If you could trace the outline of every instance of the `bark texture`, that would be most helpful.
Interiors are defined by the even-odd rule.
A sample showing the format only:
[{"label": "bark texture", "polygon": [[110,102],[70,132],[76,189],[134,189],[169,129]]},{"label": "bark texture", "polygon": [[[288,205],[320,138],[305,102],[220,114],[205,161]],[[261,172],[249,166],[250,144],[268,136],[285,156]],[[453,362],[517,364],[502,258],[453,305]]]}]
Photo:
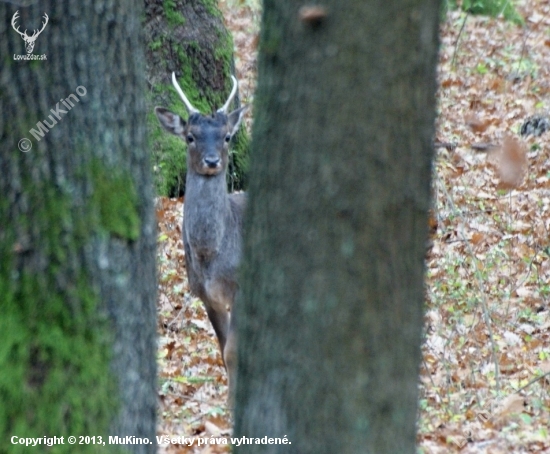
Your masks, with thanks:
[{"label": "bark texture", "polygon": [[[174,71],[186,95],[196,108],[207,115],[223,105],[232,87],[230,76],[234,72],[233,55],[233,40],[226,28],[216,0],[145,0],[145,25],[147,77],[150,93],[148,106],[156,184],[159,194],[174,196],[183,194],[186,168],[185,145],[178,138],[166,135],[161,129],[153,112],[155,106],[160,105],[185,117],[187,113],[171,84],[171,75]],[[248,139],[243,129],[234,139],[228,176],[230,189],[242,189],[246,182],[246,172],[248,165]],[[235,101],[235,108],[240,107],[238,94]]]},{"label": "bark texture", "polygon": [[435,107],[435,78],[439,5],[436,0],[392,0],[388,2],[325,0],[320,8],[300,9],[302,3],[289,0],[265,0],[264,5],[251,161],[251,178],[245,232],[242,298],[236,306],[239,324],[239,362],[236,398],[235,437],[286,437],[291,445],[241,445],[235,452],[348,453],[414,453],[418,370],[421,353],[424,260],[429,202]]},{"label": "bark texture", "polygon": [[[52,447],[51,453],[97,452],[99,439],[93,444],[68,445],[67,436],[102,436],[101,451],[114,452],[120,447],[107,444],[107,435],[146,437],[154,444],[156,398],[155,323],[155,225],[152,184],[146,137],[145,89],[140,10],[132,1],[70,0],[63,2],[43,0],[27,8],[0,2],[1,53],[4,62],[0,68],[0,220],[0,437],[10,453],[28,452],[28,446],[10,444],[10,437],[65,437],[65,444]],[[36,41],[33,54],[46,55],[46,61],[14,60],[13,55],[25,54],[23,39],[10,27],[10,19],[18,9],[20,30],[39,29],[45,12],[50,20]],[[147,453],[156,451],[154,445],[127,445],[128,452]]]}]

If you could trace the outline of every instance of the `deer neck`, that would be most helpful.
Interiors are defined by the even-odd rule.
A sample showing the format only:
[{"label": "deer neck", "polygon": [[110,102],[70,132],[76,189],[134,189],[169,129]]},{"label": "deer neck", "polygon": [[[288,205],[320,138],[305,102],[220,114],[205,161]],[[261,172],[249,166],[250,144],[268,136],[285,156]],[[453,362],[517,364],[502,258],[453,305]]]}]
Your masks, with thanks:
[{"label": "deer neck", "polygon": [[222,245],[230,206],[226,185],[225,172],[214,176],[204,176],[188,170],[186,181],[186,189],[184,205],[184,223],[186,240],[195,255],[204,259],[214,256],[218,253]]}]

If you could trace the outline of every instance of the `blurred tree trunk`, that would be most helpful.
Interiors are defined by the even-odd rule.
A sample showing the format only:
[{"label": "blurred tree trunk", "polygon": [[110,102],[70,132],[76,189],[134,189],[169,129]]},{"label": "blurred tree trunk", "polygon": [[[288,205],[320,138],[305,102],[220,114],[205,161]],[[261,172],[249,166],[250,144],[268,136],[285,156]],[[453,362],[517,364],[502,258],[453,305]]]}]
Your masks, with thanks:
[{"label": "blurred tree trunk", "polygon": [[[119,447],[109,445],[107,435],[145,437],[155,444],[156,375],[156,331],[155,224],[152,184],[146,137],[145,92],[140,10],[131,0],[112,3],[97,0],[88,2],[44,0],[28,8],[19,7],[19,29],[39,29],[46,13],[50,20],[35,42],[34,54],[48,57],[41,61],[13,61],[13,55],[25,54],[24,41],[8,24],[18,7],[10,3],[0,2],[1,53],[5,58],[0,70],[1,90],[0,151],[0,341],[0,437],[10,453],[28,452],[29,447],[10,443],[11,437],[64,437],[65,444],[53,447],[51,453],[98,452],[95,444],[79,444],[77,448],[68,444],[68,436],[95,436],[101,451],[112,452]],[[156,444],[127,446],[129,453],[154,453]]]},{"label": "blurred tree trunk", "polygon": [[239,374],[236,397],[235,437],[287,437],[291,445],[252,445],[237,447],[237,452],[345,453],[414,453],[418,371],[421,352],[424,262],[429,202],[435,107],[435,76],[439,6],[436,0],[374,2],[326,0],[322,8],[302,9],[292,0],[265,0],[264,5],[256,102],[249,202],[245,233],[242,298],[237,307],[239,326]]},{"label": "blurred tree trunk", "polygon": [[[174,71],[187,97],[203,114],[213,112],[223,105],[232,87],[230,75],[234,74],[233,47],[232,36],[225,27],[222,15],[215,1],[209,0],[179,0],[172,2],[160,0],[145,0],[145,30],[147,77],[151,96],[148,102],[149,124],[158,192],[162,195],[178,195],[184,191],[186,166],[185,146],[180,139],[163,133],[153,112],[154,106],[161,105],[179,113],[185,118],[187,113],[175,91],[172,87],[171,75]],[[248,138],[243,128],[235,137],[229,170],[229,189],[241,189],[246,183],[246,173],[248,165]],[[237,108],[240,104],[238,94],[235,103]]]}]

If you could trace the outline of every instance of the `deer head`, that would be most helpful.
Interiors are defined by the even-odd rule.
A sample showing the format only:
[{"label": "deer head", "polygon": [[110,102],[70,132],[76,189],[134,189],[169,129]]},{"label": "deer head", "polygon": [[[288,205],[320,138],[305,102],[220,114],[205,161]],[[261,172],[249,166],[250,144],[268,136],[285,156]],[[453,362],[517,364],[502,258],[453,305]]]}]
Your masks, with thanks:
[{"label": "deer head", "polygon": [[48,15],[44,12],[45,23],[44,21],[42,27],[39,31],[34,29],[32,37],[27,35],[27,31],[23,32],[19,32],[19,25],[16,29],[16,22],[18,18],[18,12],[17,10],[12,19],[11,24],[15,31],[20,34],[25,43],[26,50],[27,54],[32,53],[37,38],[44,29],[47,24],[49,19]]},{"label": "deer head", "polygon": [[188,171],[200,175],[210,176],[222,174],[226,171],[228,160],[228,150],[231,139],[237,131],[246,110],[246,106],[228,113],[228,109],[237,91],[237,80],[232,75],[233,88],[225,104],[211,115],[202,115],[190,102],[183,92],[177,81],[174,73],[172,73],[172,82],[188,112],[189,116],[187,122],[178,115],[162,107],[156,107],[155,112],[162,126],[169,132],[179,137],[188,144]]}]

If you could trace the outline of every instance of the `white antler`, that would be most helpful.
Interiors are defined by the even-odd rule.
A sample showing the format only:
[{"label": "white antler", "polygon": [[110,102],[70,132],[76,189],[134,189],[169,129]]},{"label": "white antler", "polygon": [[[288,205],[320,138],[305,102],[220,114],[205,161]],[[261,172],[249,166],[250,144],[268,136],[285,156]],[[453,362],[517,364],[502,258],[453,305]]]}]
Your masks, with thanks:
[{"label": "white antler", "polygon": [[19,16],[18,17],[18,12],[17,10],[12,19],[11,24],[14,30],[18,33],[23,37],[24,40],[26,36],[27,37],[26,33],[26,29],[24,33],[19,31],[19,27],[18,25],[16,29],[16,22]]},{"label": "white antler", "polygon": [[188,111],[189,115],[196,113],[200,113],[199,112],[190,102],[185,95],[183,91],[179,85],[176,79],[175,72],[173,72],[172,75],[172,82],[175,88],[182,100],[186,107]]},{"label": "white antler", "polygon": [[233,87],[228,99],[227,100],[225,104],[219,109],[218,108],[218,112],[223,113],[227,113],[227,110],[235,95],[238,87],[238,84],[236,79],[233,75],[231,76],[233,83]]},{"label": "white antler", "polygon": [[33,35],[29,38],[32,39],[34,41],[42,32],[47,24],[49,20],[48,14],[44,13],[45,21],[46,22],[42,22],[43,25],[40,31],[34,30]]}]

